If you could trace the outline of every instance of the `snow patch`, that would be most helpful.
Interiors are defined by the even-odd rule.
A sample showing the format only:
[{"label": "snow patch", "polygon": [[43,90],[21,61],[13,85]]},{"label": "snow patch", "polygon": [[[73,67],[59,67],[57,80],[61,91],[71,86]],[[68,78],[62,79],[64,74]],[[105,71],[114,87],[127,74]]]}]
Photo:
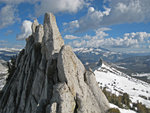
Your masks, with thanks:
[{"label": "snow patch", "polygon": [[110,107],[113,108],[118,108],[119,109],[121,113],[138,113],[132,110],[119,108],[119,107],[111,103],[110,102]]}]

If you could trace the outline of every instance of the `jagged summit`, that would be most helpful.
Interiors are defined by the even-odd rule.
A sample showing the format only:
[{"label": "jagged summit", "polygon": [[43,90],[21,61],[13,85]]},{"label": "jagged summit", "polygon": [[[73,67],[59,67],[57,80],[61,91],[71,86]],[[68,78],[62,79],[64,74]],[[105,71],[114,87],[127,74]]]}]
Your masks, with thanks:
[{"label": "jagged summit", "polygon": [[44,19],[44,26],[39,24],[37,20],[34,20],[33,24],[32,25],[32,31],[34,38],[35,42],[43,43],[41,44],[42,46],[42,52],[46,52],[42,54],[46,54],[46,58],[49,59],[51,56],[52,55],[59,52],[61,48],[64,44],[64,42],[62,38],[58,28],[56,22],[55,16],[51,13],[46,13]]},{"label": "jagged summit", "polygon": [[0,100],[0,113],[105,113],[109,108],[109,104],[106,98],[98,86],[95,79],[93,72],[87,71],[81,62],[76,56],[72,50],[73,49],[69,46],[64,45],[64,42],[62,38],[56,23],[55,16],[50,13],[46,13],[44,20],[44,25],[40,25],[37,20],[34,21],[32,27],[32,35],[27,39],[27,43],[25,48],[19,54],[16,61],[16,69],[10,80],[3,89],[3,94]]}]

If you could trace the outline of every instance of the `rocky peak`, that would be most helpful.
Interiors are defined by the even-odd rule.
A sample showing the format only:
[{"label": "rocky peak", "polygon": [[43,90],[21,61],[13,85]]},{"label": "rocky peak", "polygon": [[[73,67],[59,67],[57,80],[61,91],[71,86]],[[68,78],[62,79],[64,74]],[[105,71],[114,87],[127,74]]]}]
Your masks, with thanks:
[{"label": "rocky peak", "polygon": [[46,13],[44,20],[44,25],[38,24],[37,20],[34,21],[32,27],[32,35],[27,39],[27,43],[25,48],[19,54],[16,61],[16,69],[10,80],[3,89],[3,94],[0,100],[0,113],[105,113],[109,108],[109,104],[104,94],[103,94],[96,81],[93,72],[87,71],[81,62],[76,56],[72,50],[71,46],[64,45],[64,42],[61,36],[58,28],[56,22],[55,16],[50,13]]},{"label": "rocky peak", "polygon": [[32,33],[33,35],[36,31],[36,28],[39,24],[37,20],[38,19],[35,19],[31,27],[32,29]]},{"label": "rocky peak", "polygon": [[44,35],[43,40],[44,48],[46,52],[46,57],[48,58],[55,53],[58,53],[63,45],[64,45],[64,42],[62,38],[58,28],[56,22],[55,16],[51,13],[47,13],[45,14],[44,23]]}]

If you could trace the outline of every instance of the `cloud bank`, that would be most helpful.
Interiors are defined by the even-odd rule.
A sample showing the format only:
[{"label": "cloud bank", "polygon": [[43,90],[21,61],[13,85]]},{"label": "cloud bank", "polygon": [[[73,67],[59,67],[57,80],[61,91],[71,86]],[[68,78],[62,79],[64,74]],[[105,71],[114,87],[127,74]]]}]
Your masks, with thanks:
[{"label": "cloud bank", "polygon": [[[85,36],[78,38],[81,40],[74,40],[71,42],[69,42],[70,45],[74,47],[101,47],[110,49],[115,48],[113,49],[119,48],[121,50],[123,48],[127,48],[128,50],[133,49],[131,50],[136,49],[150,49],[150,33],[142,32],[125,33],[122,37],[109,37],[109,33],[108,35],[104,30],[100,28],[101,29],[99,29],[95,31],[95,35],[94,36],[86,35]],[[73,36],[69,36],[72,37],[77,37],[72,35]],[[73,39],[75,38],[71,38]]]}]

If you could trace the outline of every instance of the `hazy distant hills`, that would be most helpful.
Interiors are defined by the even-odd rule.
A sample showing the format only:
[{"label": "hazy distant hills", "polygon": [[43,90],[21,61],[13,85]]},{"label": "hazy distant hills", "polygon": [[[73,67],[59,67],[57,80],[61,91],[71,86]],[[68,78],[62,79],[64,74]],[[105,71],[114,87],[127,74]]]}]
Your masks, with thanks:
[{"label": "hazy distant hills", "polygon": [[9,48],[0,48],[0,91],[2,89],[5,83],[5,80],[7,76],[7,61],[9,61],[11,57],[17,54],[20,50],[19,49]]},{"label": "hazy distant hills", "polygon": [[11,57],[17,54],[20,50],[21,49],[9,48],[0,48],[0,60],[8,61],[10,58]]},{"label": "hazy distant hills", "polygon": [[0,73],[4,72],[6,69],[6,62],[10,60],[11,57],[16,55],[20,50],[21,49],[7,48],[0,48]]},{"label": "hazy distant hills", "polygon": [[142,73],[140,72],[146,73],[150,73],[150,56],[133,56],[135,57],[124,58],[126,59],[118,60],[116,63],[117,65],[127,68],[134,71],[135,72]]},{"label": "hazy distant hills", "polygon": [[76,54],[81,60],[85,65],[88,61],[88,63],[93,63],[98,61],[99,59],[100,58],[104,60],[104,61],[111,62],[115,62],[119,60],[121,60],[125,58],[127,58],[131,56],[133,56],[128,54],[118,52],[114,52],[104,48],[100,48],[100,47],[98,48],[74,48],[74,51]]},{"label": "hazy distant hills", "polygon": [[[91,64],[89,65],[94,65],[95,63],[95,62],[99,61],[100,58],[107,62],[116,64],[119,69],[123,71],[129,73],[127,74],[138,73],[150,73],[150,55],[146,55],[145,57],[144,53],[142,57],[142,54],[129,54],[117,52],[113,52],[107,49],[101,48],[75,48],[74,50],[76,54],[81,60],[83,63],[83,64],[87,65]],[[121,67],[125,67],[123,68],[119,68]],[[118,67],[119,65],[120,67]]]}]

